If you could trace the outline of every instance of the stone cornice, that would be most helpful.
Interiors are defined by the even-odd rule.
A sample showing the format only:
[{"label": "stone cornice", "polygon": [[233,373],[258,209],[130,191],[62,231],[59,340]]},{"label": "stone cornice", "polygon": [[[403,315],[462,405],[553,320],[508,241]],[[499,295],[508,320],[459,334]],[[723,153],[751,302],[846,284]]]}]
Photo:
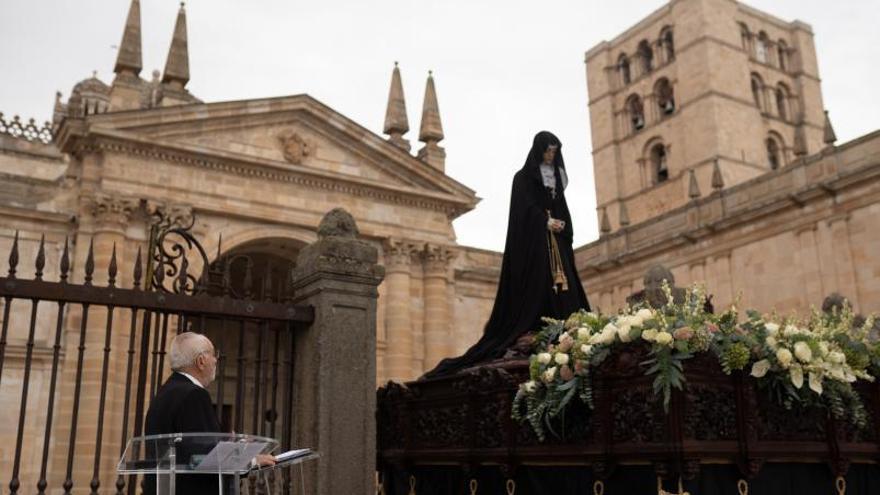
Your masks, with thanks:
[{"label": "stone cornice", "polygon": [[367,148],[378,153],[385,159],[404,169],[412,175],[421,177],[452,196],[459,196],[459,202],[470,204],[471,210],[478,200],[474,195],[474,191],[421,161],[417,158],[389,143],[384,139],[312,97],[304,94],[281,97],[162,107],[153,109],[113,112],[89,116],[86,121],[64,123],[59,130],[57,140],[61,149],[66,151],[71,137],[96,127],[127,130],[131,133],[154,132],[162,128],[197,121],[202,124],[208,121],[232,117],[239,118],[297,111],[305,111],[334,129],[361,143]]},{"label": "stone cornice", "polygon": [[66,225],[71,225],[75,219],[75,215],[66,213],[53,212],[36,210],[32,208],[26,208],[4,205],[0,205],[0,217],[5,218],[15,218],[27,221],[35,221],[43,224]]},{"label": "stone cornice", "polygon": [[241,156],[213,150],[209,153],[203,149],[175,143],[164,143],[149,140],[124,132],[100,128],[90,128],[86,138],[77,140],[69,151],[78,156],[92,152],[114,152],[160,160],[172,163],[203,168],[248,177],[256,177],[272,181],[293,183],[307,188],[328,190],[355,196],[368,197],[375,200],[439,211],[453,219],[470,210],[476,205],[476,198],[467,199],[457,196],[429,191],[414,191],[372,180],[353,177],[343,174],[252,157]]}]

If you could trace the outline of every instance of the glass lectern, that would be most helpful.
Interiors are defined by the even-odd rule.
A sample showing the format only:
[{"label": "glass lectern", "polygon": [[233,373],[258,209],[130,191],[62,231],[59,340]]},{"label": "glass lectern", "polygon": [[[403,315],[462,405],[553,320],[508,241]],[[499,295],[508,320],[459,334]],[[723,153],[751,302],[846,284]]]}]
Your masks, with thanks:
[{"label": "glass lectern", "polygon": [[217,494],[239,494],[239,477],[248,473],[253,466],[252,461],[256,455],[272,452],[279,444],[275,439],[250,435],[221,433],[178,433],[146,436],[131,438],[119,463],[117,470],[119,475],[144,475],[147,483],[155,486],[155,495],[176,495],[177,476],[215,476]]}]

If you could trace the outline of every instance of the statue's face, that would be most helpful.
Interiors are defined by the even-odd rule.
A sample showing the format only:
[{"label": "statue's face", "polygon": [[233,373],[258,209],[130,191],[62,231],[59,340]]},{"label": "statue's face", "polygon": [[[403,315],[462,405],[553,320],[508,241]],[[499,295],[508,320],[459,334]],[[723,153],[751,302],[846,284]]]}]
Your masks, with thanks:
[{"label": "statue's face", "polygon": [[558,146],[551,145],[544,151],[543,157],[544,163],[551,164],[553,163],[555,158]]},{"label": "statue's face", "polygon": [[674,278],[671,272],[662,266],[656,266],[649,269],[644,278],[644,284],[646,288],[660,288],[662,285],[664,280],[666,280],[670,286],[674,286]]}]

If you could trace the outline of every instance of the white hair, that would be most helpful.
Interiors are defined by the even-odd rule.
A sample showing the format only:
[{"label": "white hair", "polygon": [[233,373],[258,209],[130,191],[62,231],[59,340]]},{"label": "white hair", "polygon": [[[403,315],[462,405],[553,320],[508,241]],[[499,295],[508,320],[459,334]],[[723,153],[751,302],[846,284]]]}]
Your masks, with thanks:
[{"label": "white hair", "polygon": [[203,354],[212,352],[213,346],[210,340],[203,335],[192,332],[184,332],[174,337],[170,346],[169,356],[170,366],[173,371],[180,371],[195,365],[197,358]]}]

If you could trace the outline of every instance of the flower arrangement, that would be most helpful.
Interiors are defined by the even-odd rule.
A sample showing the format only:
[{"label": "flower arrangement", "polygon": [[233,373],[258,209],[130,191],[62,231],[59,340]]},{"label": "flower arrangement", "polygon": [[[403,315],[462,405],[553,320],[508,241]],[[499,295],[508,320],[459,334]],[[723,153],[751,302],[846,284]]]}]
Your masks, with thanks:
[{"label": "flower arrangement", "polygon": [[874,318],[868,318],[859,328],[853,328],[854,315],[848,307],[830,314],[813,311],[808,319],[747,311],[741,318],[735,304],[719,315],[705,312],[705,291],[696,286],[686,291],[682,302],[674,303],[669,285],[663,285],[668,303],[659,309],[643,304],[624,308],[618,315],[609,316],[583,311],[573,314],[565,321],[544,318],[545,326],[536,336],[534,353],[530,358],[530,380],[520,385],[514,400],[512,415],[515,420],[528,422],[540,440],[546,439],[546,429],[555,435],[554,420],[564,415],[568,405],[576,398],[592,409],[592,372],[617,346],[644,345],[649,346],[649,358],[640,363],[646,375],[653,376],[653,390],[667,412],[673,387],[680,390],[685,386],[684,364],[696,354],[709,352],[716,356],[723,371],[728,374],[742,370],[757,380],[759,389],[767,392],[772,399],[788,409],[822,407],[838,419],[846,419],[858,428],[864,428],[867,420],[863,404],[851,385],[858,380],[872,381],[880,368],[880,344],[868,336]]}]

